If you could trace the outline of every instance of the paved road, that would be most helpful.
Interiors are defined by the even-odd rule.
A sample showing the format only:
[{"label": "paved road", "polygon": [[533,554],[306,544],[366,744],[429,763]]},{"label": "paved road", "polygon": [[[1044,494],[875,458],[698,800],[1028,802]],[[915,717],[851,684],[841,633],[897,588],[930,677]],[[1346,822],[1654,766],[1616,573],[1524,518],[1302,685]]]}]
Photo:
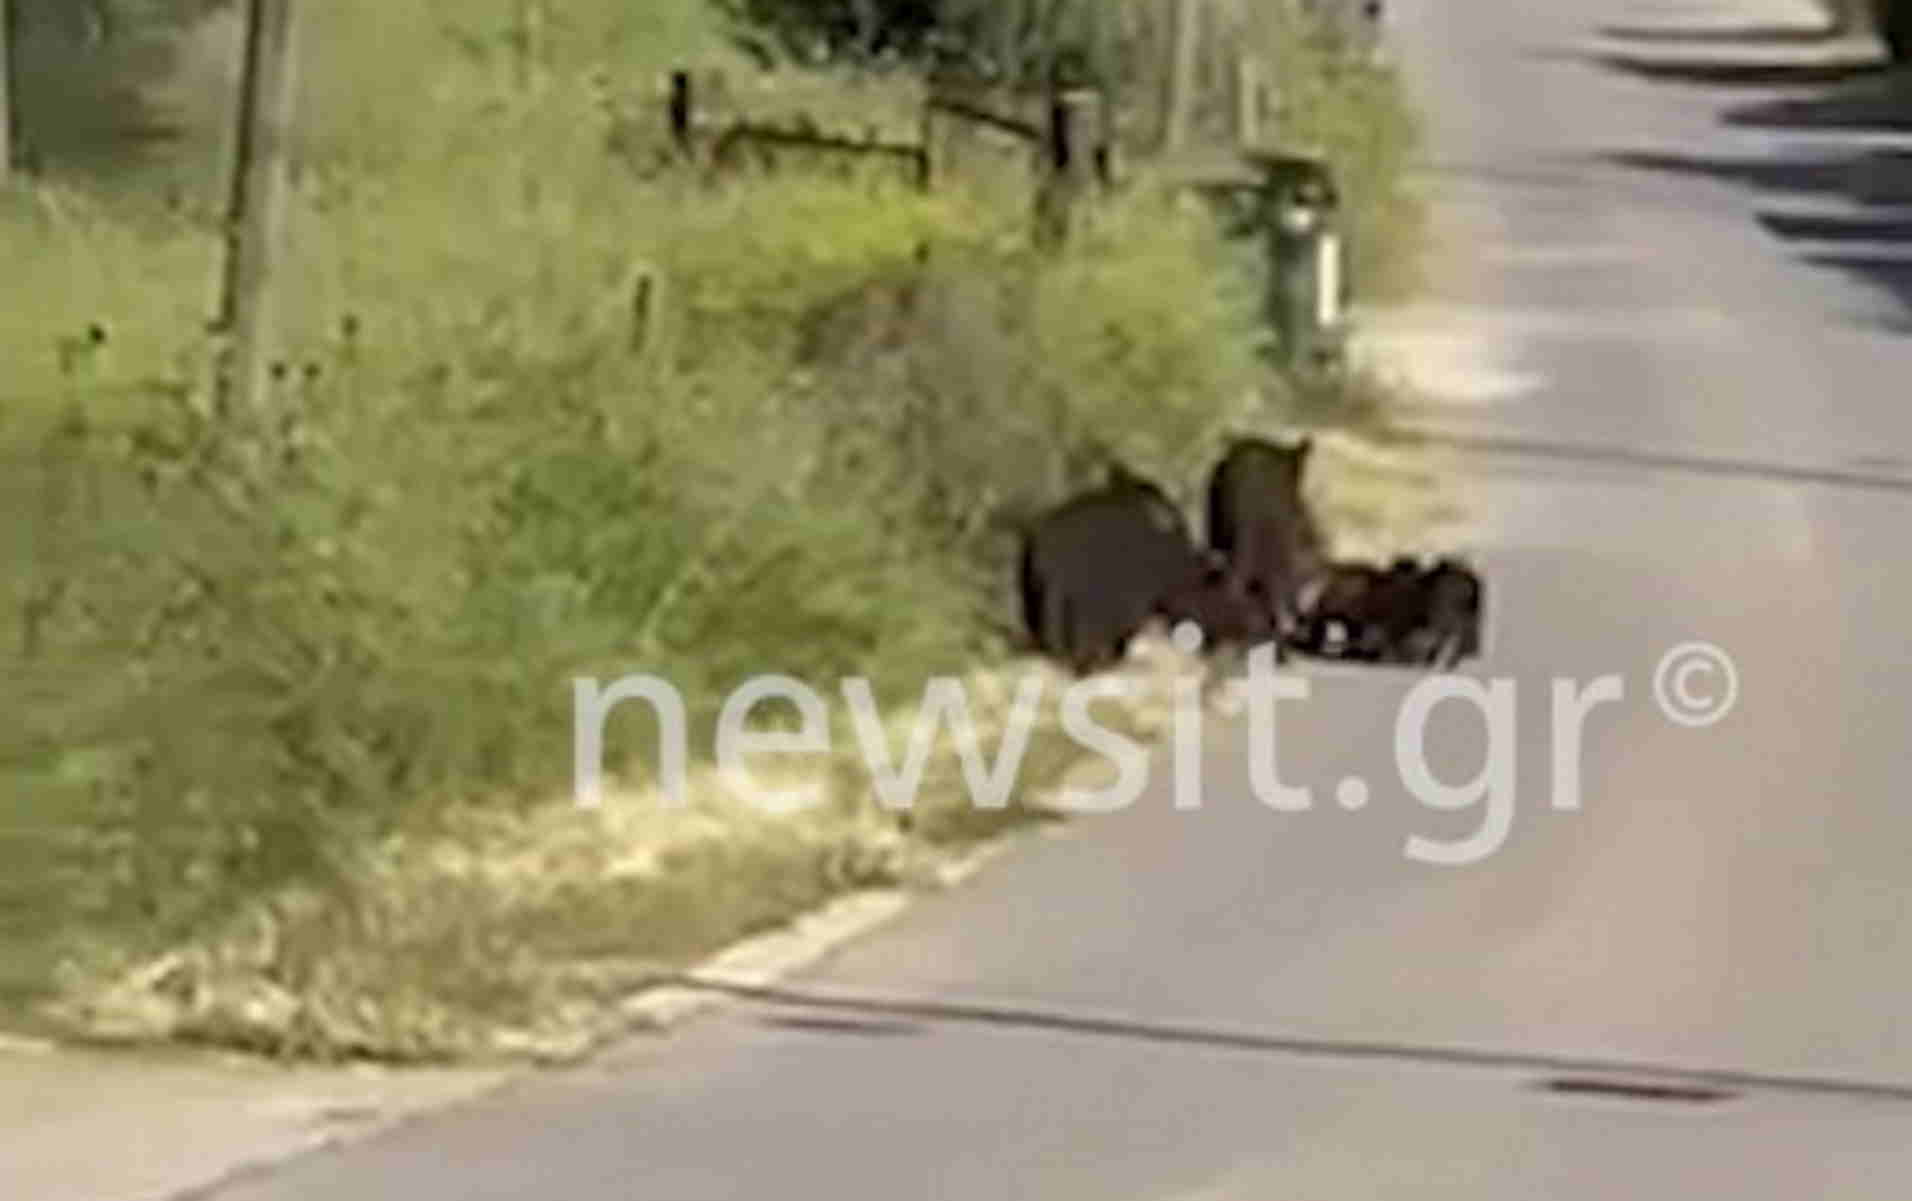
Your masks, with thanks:
[{"label": "paved road", "polygon": [[[1511,828],[1498,851],[1464,868],[1410,860],[1407,839],[1456,840],[1482,825],[1481,811],[1435,812],[1392,774],[1393,715],[1410,679],[1322,675],[1280,728],[1285,781],[1317,790],[1314,812],[1277,814],[1250,794],[1243,727],[1211,731],[1200,811],[1174,810],[1168,780],[1131,810],[1040,839],[789,985],[811,1001],[751,1000],[682,1034],[218,1191],[219,1201],[421,1199],[1035,1198],[1242,1201],[1279,1197],[1898,1197],[1912,1168],[1912,1029],[1903,992],[1912,955],[1912,820],[1899,770],[1908,760],[1906,531],[1912,528],[1912,321],[1889,227],[1868,226],[1894,177],[1850,137],[1755,128],[1790,92],[1669,78],[1582,53],[1599,24],[1701,20],[1694,5],[1397,0],[1399,52],[1436,115],[1432,171],[1450,247],[1432,303],[1393,319],[1387,336],[1445,374],[1414,420],[1456,436],[1485,512],[1480,551],[1493,570],[1494,636],[1483,672],[1515,684]],[[1716,642],[1736,659],[1741,694],[1724,723],[1698,730],[1669,722],[1652,701],[1651,673],[1663,651],[1690,638]],[[1551,810],[1549,681],[1621,674],[1626,696],[1588,718],[1579,811]],[[1553,1060],[1577,1057],[1708,1071],[1724,1098],[1656,1101],[1548,1091],[1546,1080],[1627,1075]],[[1458,705],[1431,723],[1431,760],[1449,781],[1471,776],[1489,739]],[[1372,786],[1365,809],[1337,808],[1334,785],[1357,772]],[[1669,56],[1663,42],[1608,42],[1609,52]]]}]

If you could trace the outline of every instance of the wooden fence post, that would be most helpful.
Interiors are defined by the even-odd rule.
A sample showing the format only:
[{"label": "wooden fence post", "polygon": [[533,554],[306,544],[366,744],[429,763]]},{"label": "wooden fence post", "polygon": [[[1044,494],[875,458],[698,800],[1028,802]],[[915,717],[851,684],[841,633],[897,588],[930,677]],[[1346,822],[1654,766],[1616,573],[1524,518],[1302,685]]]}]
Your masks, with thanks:
[{"label": "wooden fence post", "polygon": [[1243,51],[1238,57],[1236,67],[1236,112],[1235,131],[1237,143],[1245,148],[1260,144],[1263,92],[1260,60],[1251,52]]},{"label": "wooden fence post", "polygon": [[936,141],[938,128],[935,106],[936,98],[936,85],[933,79],[925,86],[918,130],[918,154],[915,164],[917,185],[922,192],[933,191],[941,166],[937,161]]},{"label": "wooden fence post", "polygon": [[1096,144],[1093,149],[1093,159],[1096,178],[1100,186],[1106,190],[1114,190],[1122,176],[1124,165],[1121,160],[1121,150],[1115,116],[1116,106],[1105,93],[1101,107],[1101,117]]},{"label": "wooden fence post", "polygon": [[1095,178],[1095,149],[1100,125],[1101,97],[1098,92],[1086,88],[1060,91],[1054,98],[1051,105],[1050,146],[1053,166],[1057,173],[1066,177],[1085,194],[1093,189]]},{"label": "wooden fence post", "polygon": [[1048,168],[1038,194],[1038,242],[1053,249],[1067,243],[1078,229],[1083,207],[1094,194],[1098,179],[1097,148],[1101,126],[1101,93],[1090,89],[1058,90],[1051,98],[1048,137]]},{"label": "wooden fence post", "polygon": [[680,152],[688,156],[693,150],[694,101],[691,75],[688,70],[680,69],[671,72],[668,106],[668,112],[671,135]]},{"label": "wooden fence post", "polygon": [[1200,60],[1200,36],[1202,21],[1202,0],[1167,0],[1171,7],[1169,34],[1169,57],[1163,115],[1162,146],[1165,151],[1176,151],[1187,143],[1192,126],[1196,81]]},{"label": "wooden fence post", "polygon": [[226,220],[226,252],[216,329],[229,340],[223,348],[214,391],[222,412],[231,412],[233,400],[254,413],[263,403],[273,333],[272,277],[283,235],[286,198],[286,146],[295,95],[295,0],[249,0],[245,45]]},{"label": "wooden fence post", "polygon": [[631,292],[631,350],[641,357],[650,345],[659,305],[659,288],[656,274],[647,267],[641,266],[636,270]]}]

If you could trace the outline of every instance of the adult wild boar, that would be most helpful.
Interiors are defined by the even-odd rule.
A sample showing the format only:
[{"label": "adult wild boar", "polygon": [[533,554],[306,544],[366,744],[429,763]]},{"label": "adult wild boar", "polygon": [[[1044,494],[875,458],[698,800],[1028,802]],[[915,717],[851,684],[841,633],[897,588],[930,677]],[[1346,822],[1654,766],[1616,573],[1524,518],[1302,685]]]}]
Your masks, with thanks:
[{"label": "adult wild boar", "polygon": [[1025,624],[1036,648],[1084,675],[1122,660],[1133,638],[1154,618],[1195,621],[1204,631],[1207,645],[1265,635],[1260,609],[1221,564],[1195,547],[1179,511],[1156,485],[1118,467],[1103,488],[1077,496],[1036,520],[1024,539],[1020,575]]},{"label": "adult wild boar", "polygon": [[1323,558],[1322,539],[1303,494],[1305,469],[1313,448],[1311,436],[1286,445],[1256,438],[1233,441],[1211,475],[1208,493],[1208,539],[1211,547],[1225,557],[1236,577],[1252,591],[1266,600],[1278,629],[1287,630],[1294,620],[1296,590],[1316,572]]}]

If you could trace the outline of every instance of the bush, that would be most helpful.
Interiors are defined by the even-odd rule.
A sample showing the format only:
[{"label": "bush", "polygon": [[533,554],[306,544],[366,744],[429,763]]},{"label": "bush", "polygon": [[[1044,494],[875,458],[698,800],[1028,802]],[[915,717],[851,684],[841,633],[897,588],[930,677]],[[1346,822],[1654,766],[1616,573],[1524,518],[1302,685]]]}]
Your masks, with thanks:
[{"label": "bush", "polygon": [[[1185,490],[1227,425],[1257,403],[1251,298],[1211,230],[1141,197],[1114,206],[1070,256],[1046,258],[1027,245],[1028,211],[987,186],[920,195],[891,179],[794,171],[769,179],[646,175],[658,137],[654,98],[611,95],[602,79],[648,78],[687,56],[726,61],[697,4],[572,4],[523,66],[504,38],[516,5],[343,1],[311,14],[305,153],[286,275],[284,372],[268,417],[213,412],[198,314],[214,240],[197,218],[57,181],[5,200],[0,251],[18,273],[0,324],[5,361],[0,486],[14,522],[0,551],[8,696],[0,768],[32,814],[0,843],[10,922],[0,934],[13,997],[45,995],[61,967],[113,965],[270,916],[271,947],[246,960],[251,978],[317,998],[385,990],[406,1013],[528,995],[513,960],[488,950],[503,929],[558,929],[566,906],[634,905],[668,923],[710,901],[690,932],[633,927],[610,937],[624,951],[687,954],[843,885],[817,857],[872,821],[861,798],[805,827],[740,825],[737,881],[695,854],[639,890],[487,908],[468,898],[410,922],[385,848],[427,845],[487,814],[522,836],[562,802],[570,768],[569,680],[643,671],[673,680],[690,701],[693,746],[705,746],[720,700],[743,678],[771,670],[817,681],[869,676],[885,703],[916,698],[925,679],[1003,656],[1006,567],[1016,521],[1098,473],[1112,454]],[[407,1018],[380,1036],[348,1022],[279,1046],[444,1046]],[[662,315],[634,354],[630,289],[639,272],[658,282]],[[944,819],[917,831],[928,840],[979,837],[992,823]],[[641,718],[621,711],[610,746],[653,746]]]}]

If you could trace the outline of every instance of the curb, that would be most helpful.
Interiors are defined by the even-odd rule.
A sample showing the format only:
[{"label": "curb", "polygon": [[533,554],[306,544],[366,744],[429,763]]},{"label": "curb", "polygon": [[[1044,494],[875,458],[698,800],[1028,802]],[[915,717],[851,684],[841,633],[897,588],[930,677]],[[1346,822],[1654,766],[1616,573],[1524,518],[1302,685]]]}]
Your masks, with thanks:
[{"label": "curb", "polygon": [[[786,926],[733,944],[688,969],[682,976],[715,980],[745,988],[761,988],[780,982],[907,912],[921,892],[903,889],[872,889],[846,894],[795,919]],[[717,991],[681,985],[665,985],[636,992],[616,1008],[622,1022],[564,1061],[581,1061],[632,1034],[664,1034],[707,1012],[733,1002]],[[937,888],[954,888],[973,878],[989,861],[1008,851],[1032,830],[1022,829],[996,838],[937,870]]]},{"label": "curb", "polygon": [[[796,917],[783,926],[726,947],[678,974],[675,979],[708,979],[743,988],[761,988],[780,982],[906,913],[923,889],[887,888],[850,892]],[[632,1035],[665,1034],[702,1015],[736,1002],[735,998],[716,990],[674,983],[639,989],[615,1007],[616,1016],[610,1025],[566,1052],[540,1057],[538,1061],[553,1067],[584,1062]],[[1023,803],[1049,820],[1042,825],[1017,827],[994,836],[935,869],[934,889],[949,889],[968,883],[990,862],[1039,832],[1053,836],[1066,828],[1066,814],[1050,802],[1058,793],[1106,765],[1098,758],[1085,752],[1060,769],[1046,786],[1032,790]],[[1133,682],[1143,682],[1162,671],[1164,648],[1152,647],[1130,661],[1123,675]],[[1146,737],[1159,737],[1166,723],[1146,713],[1140,715]]]}]

